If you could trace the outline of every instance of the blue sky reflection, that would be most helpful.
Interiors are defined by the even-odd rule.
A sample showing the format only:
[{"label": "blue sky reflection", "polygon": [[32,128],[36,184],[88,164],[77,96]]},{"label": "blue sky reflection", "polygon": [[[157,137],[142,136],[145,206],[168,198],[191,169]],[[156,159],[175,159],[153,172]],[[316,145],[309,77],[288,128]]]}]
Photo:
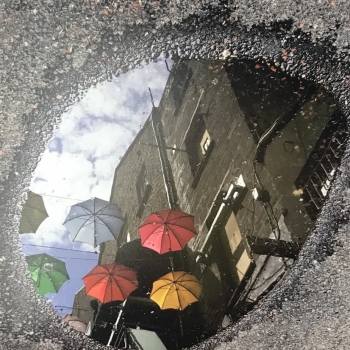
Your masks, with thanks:
[{"label": "blue sky reflection", "polygon": [[[82,101],[73,106],[71,110],[62,116],[62,121],[43,155],[33,177],[30,189],[34,192],[45,195],[44,200],[49,216],[39,228],[36,234],[22,234],[21,239],[24,254],[29,255],[44,252],[65,261],[70,278],[61,288],[57,294],[47,294],[48,298],[59,314],[70,313],[75,294],[83,285],[81,278],[97,264],[98,255],[91,246],[77,242],[72,242],[69,233],[62,224],[71,206],[78,202],[94,197],[109,200],[114,171],[119,161],[149,115],[151,110],[151,104],[147,87],[151,87],[156,104],[158,104],[164,89],[168,74],[164,61],[160,60],[141,69],[135,70],[89,90]],[[82,250],[87,252],[73,251],[69,249]],[[56,248],[44,248],[39,246],[47,246]]]}]

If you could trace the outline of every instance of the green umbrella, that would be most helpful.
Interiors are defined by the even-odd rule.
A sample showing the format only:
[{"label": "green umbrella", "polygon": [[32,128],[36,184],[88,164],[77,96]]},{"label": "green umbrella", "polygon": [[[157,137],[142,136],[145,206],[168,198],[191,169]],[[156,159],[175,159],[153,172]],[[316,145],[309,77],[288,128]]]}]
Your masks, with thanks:
[{"label": "green umbrella", "polygon": [[19,231],[21,234],[26,233],[35,233],[40,225],[48,216],[43,200],[41,196],[30,191],[28,193],[28,197],[23,207],[22,214],[20,222]]},{"label": "green umbrella", "polygon": [[35,285],[36,290],[39,294],[44,296],[47,293],[56,293],[60,288],[69,278],[66,267],[64,262],[46,254],[38,254],[34,255],[26,256],[26,260],[28,264],[28,267]]}]

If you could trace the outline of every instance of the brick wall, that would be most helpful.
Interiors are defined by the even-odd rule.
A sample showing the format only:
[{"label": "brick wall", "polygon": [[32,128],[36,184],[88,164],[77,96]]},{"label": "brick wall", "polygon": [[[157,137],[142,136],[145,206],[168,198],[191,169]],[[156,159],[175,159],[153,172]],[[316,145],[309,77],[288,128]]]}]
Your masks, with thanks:
[{"label": "brick wall", "polygon": [[[288,188],[287,192],[281,189],[281,180],[277,181],[276,170],[278,166],[275,150],[267,152],[269,164],[255,164],[261,182],[270,195],[270,208],[253,199],[251,192],[254,187],[259,187],[254,176],[253,163],[256,155],[257,139],[284,111],[289,111],[304,96],[299,87],[299,82],[291,82],[271,76],[270,72],[261,72],[250,71],[249,82],[247,73],[248,65],[239,71],[239,67],[223,68],[220,62],[179,61],[174,67],[186,65],[187,69],[180,70],[190,72],[183,80],[182,102],[180,106],[169,85],[159,105],[163,125],[165,144],[181,149],[177,151],[167,151],[171,165],[181,209],[195,216],[195,222],[198,236],[189,243],[189,248],[193,251],[200,250],[208,233],[207,219],[218,193],[224,191],[242,175],[248,189],[241,206],[235,214],[242,236],[249,235],[263,237],[269,237],[283,213],[293,212],[292,219],[288,223],[293,239],[298,240],[298,234],[307,235],[311,222],[298,198],[293,195],[294,185],[293,179],[285,180],[282,187]],[[210,327],[214,327],[220,317],[218,310],[222,309],[228,297],[225,293],[225,282],[221,280],[224,275],[218,266],[228,265],[232,257],[225,257],[223,253],[226,244],[221,235],[212,238],[212,260],[203,273],[197,267],[191,266],[203,283],[202,302],[202,310],[206,317]],[[190,124],[201,117],[214,145],[200,178],[194,186],[194,176],[189,155],[181,150],[191,151],[188,140],[188,136],[192,137]],[[304,137],[311,138],[313,144],[331,114],[325,113],[316,129],[309,130],[304,126]],[[294,173],[301,170],[305,160],[296,165],[288,162],[284,164],[286,173],[292,165]],[[276,150],[276,145],[288,138],[282,134],[271,142],[271,149]],[[264,84],[261,94],[259,84]],[[226,287],[230,293],[229,282]],[[279,154],[280,159],[285,155]]]},{"label": "brick wall", "polygon": [[89,321],[93,322],[94,318],[94,311],[90,303],[93,302],[97,307],[97,300],[92,297],[86,295],[85,287],[83,287],[75,294],[74,303],[72,313],[72,315],[77,317],[83,322],[87,324],[89,323]]},{"label": "brick wall", "polygon": [[[269,207],[253,199],[251,192],[257,185],[253,166],[257,151],[257,139],[279,116],[283,110],[288,111],[303,96],[298,83],[277,79],[268,72],[262,70],[256,72],[247,66],[241,68],[237,66],[223,68],[221,62],[178,61],[174,64],[157,112],[161,120],[165,144],[178,150],[166,150],[172,172],[180,209],[194,215],[197,235],[189,244],[185,254],[189,261],[188,269],[199,278],[203,286],[200,307],[207,323],[208,331],[215,331],[234,289],[231,279],[239,283],[234,271],[229,270],[234,264],[232,254],[227,249],[228,241],[223,233],[225,225],[212,236],[206,249],[210,256],[207,267],[203,269],[195,262],[195,252],[201,249],[208,233],[208,217],[213,214],[214,203],[220,193],[227,190],[242,175],[247,188],[240,207],[235,210],[236,218],[243,241],[239,249],[244,251],[244,235],[269,237],[278,220],[289,211],[295,212],[287,226],[294,240],[298,240],[301,219],[306,223],[302,229],[306,231],[311,222],[305,213],[302,203],[293,194],[294,187],[293,179],[280,180],[276,173],[278,166],[277,159],[282,157],[280,145],[291,136],[289,132],[281,133],[268,147],[266,153],[267,164],[255,162],[259,180],[270,195]],[[127,220],[118,242],[109,242],[101,246],[100,263],[114,262],[118,245],[125,242],[128,231],[131,240],[139,238],[137,228],[151,212],[169,208],[158,148],[145,144],[156,144],[152,125],[148,120],[116,169],[111,197],[111,201],[119,205]],[[198,142],[196,132],[191,126],[195,123],[197,130],[206,129],[212,142],[206,155],[197,154],[199,163],[205,163],[200,172],[189,154]],[[145,169],[145,177],[151,189],[141,212],[136,186],[143,165]],[[304,124],[304,138],[313,137],[311,144],[315,142],[330,114],[322,110],[321,124],[309,131]],[[305,162],[305,158],[292,169],[297,174]],[[284,172],[288,172],[288,161],[284,166]],[[265,87],[260,91],[261,81]],[[181,80],[177,75],[180,71]]]},{"label": "brick wall", "polygon": [[[159,210],[168,209],[169,205],[165,189],[161,165],[157,148],[146,144],[156,144],[151,123],[148,120],[140,131],[133,143],[129,148],[127,152],[120,162],[116,169],[110,201],[119,206],[123,215],[127,218],[123,229],[121,233],[122,237],[119,241],[112,241],[102,245],[102,253],[99,258],[101,264],[115,261],[118,244],[125,243],[127,233],[129,232],[131,241],[139,238],[138,228],[147,216],[153,212]],[[150,187],[148,198],[142,210],[141,210],[136,188],[138,179],[143,165],[145,169],[145,177]],[[136,215],[141,212],[140,216]]]},{"label": "brick wall", "polygon": [[[192,188],[194,178],[187,153],[179,151],[168,151],[168,155],[172,168],[181,209],[195,216],[195,222],[198,236],[189,243],[189,248],[195,251],[200,249],[208,233],[206,221],[214,201],[220,191],[227,189],[230,183],[234,183],[241,174],[249,189],[253,189],[253,161],[255,154],[256,144],[234,92],[231,87],[231,83],[220,63],[202,63],[191,61],[186,63],[192,73],[182,104],[175,116],[170,106],[176,103],[172,98],[171,93],[164,96],[160,103],[159,109],[163,111],[162,118],[166,144],[182,149],[186,149],[186,139],[191,121],[200,116],[203,120],[214,145],[207,164],[203,171],[196,187]],[[217,326],[228,298],[225,294],[218,265],[224,265],[226,260],[222,258],[221,241],[217,240],[213,242],[211,255],[215,257],[202,275],[197,268],[197,273],[203,285],[202,298],[202,310],[208,322],[208,326],[213,329]],[[263,236],[269,236],[272,231],[262,206],[255,202],[255,224],[252,228],[252,215],[253,199],[248,192],[243,204],[249,210],[240,210],[237,217],[242,233]],[[267,172],[261,175],[265,183],[273,183]],[[280,206],[276,194],[274,206],[278,211]],[[271,186],[270,191],[274,192],[275,188]]]},{"label": "brick wall", "polygon": [[[214,200],[220,190],[227,189],[228,185],[235,182],[239,175],[243,175],[244,180],[249,189],[254,188],[253,177],[253,161],[255,154],[256,144],[248,127],[245,116],[242,111],[225,70],[221,68],[220,63],[199,63],[191,60],[188,64],[193,74],[182,105],[177,116],[173,115],[171,109],[164,107],[172,104],[171,97],[164,96],[159,107],[164,110],[162,117],[166,142],[169,145],[184,149],[186,132],[193,115],[201,115],[208,131],[215,144],[209,159],[196,188],[191,188],[193,176],[190,170],[188,155],[184,152],[168,151],[168,155],[172,166],[180,203],[182,210],[192,213],[195,217],[198,234],[197,238],[190,242],[190,247],[195,250],[200,248],[207,233],[206,220]],[[256,222],[254,234],[259,235],[266,235],[267,220],[262,207],[257,204],[255,210]],[[245,234],[253,234],[250,223],[252,218],[244,211],[239,213],[239,221]],[[276,190],[268,173],[264,172],[261,176],[263,181],[270,186],[272,195]],[[251,209],[253,205],[252,197],[248,194],[244,204]],[[274,199],[276,208],[278,206],[277,193]]]}]

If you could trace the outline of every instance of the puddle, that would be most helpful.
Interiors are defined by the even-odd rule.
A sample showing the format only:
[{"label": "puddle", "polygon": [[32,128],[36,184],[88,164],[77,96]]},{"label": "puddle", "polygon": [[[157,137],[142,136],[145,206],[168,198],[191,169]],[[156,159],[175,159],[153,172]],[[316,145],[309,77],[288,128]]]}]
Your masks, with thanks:
[{"label": "puddle", "polygon": [[[31,190],[42,195],[49,215],[35,235],[21,235],[24,254],[46,253],[65,261],[70,279],[63,283],[57,293],[46,294],[60,315],[69,313],[80,320],[68,319],[72,327],[76,321],[90,337],[102,343],[122,347],[137,346],[141,349],[177,349],[195,344],[223,329],[246,313],[274,287],[292,265],[313,227],[337,170],[348,133],[345,122],[332,99],[324,91],[301,80],[289,78],[275,68],[257,62],[187,61],[164,62],[160,60],[157,64],[122,76],[88,93],[82,103],[69,112],[51,141],[32,181]],[[99,222],[100,226],[109,225],[114,237],[96,247],[80,242],[71,243],[71,235],[62,224],[74,204],[85,201],[94,196],[118,205],[123,223],[121,230],[116,228],[116,208],[108,216],[108,222]],[[87,294],[81,279],[95,266],[115,263],[122,264],[137,273],[137,282],[125,302],[121,300],[103,303]],[[152,213],[170,209],[194,216],[195,234],[191,235],[190,218],[175,218],[187,238],[177,238],[177,251],[162,250],[166,242],[141,244],[139,228]],[[184,284],[179,283],[156,298],[153,282],[168,274],[173,278],[177,271],[183,271]],[[45,269],[49,275],[55,268],[55,262],[45,261]],[[105,233],[95,230],[92,237],[103,237]],[[148,225],[156,225],[157,217],[153,217]],[[188,288],[187,292],[180,295],[178,290]],[[167,306],[169,294],[174,296]],[[99,205],[96,201],[90,201],[92,206]]]}]

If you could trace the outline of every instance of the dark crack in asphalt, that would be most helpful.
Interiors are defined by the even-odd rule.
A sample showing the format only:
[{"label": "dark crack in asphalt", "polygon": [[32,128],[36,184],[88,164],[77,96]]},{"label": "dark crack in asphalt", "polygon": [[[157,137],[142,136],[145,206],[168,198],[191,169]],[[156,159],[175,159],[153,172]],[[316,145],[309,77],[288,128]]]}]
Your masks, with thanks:
[{"label": "dark crack in asphalt", "polygon": [[[20,195],[28,188],[31,176],[49,139],[63,112],[84,96],[85,91],[91,86],[156,58],[161,54],[196,59],[220,58],[224,49],[230,51],[229,61],[233,57],[253,59],[286,71],[290,75],[311,81],[332,93],[344,115],[349,116],[350,97],[349,46],[349,6],[346,0],[291,2],[287,0],[273,1],[258,0],[232,1],[225,0],[142,1],[143,7],[135,5],[134,1],[104,0],[55,0],[5,0],[0,5],[0,198],[0,280],[0,337],[3,349],[107,349],[64,325],[47,301],[35,294],[22,256],[17,233]],[[261,305],[229,329],[193,348],[199,349],[349,349],[350,345],[349,258],[350,254],[349,219],[350,148],[348,147],[324,208],[315,228],[293,268]]]}]

